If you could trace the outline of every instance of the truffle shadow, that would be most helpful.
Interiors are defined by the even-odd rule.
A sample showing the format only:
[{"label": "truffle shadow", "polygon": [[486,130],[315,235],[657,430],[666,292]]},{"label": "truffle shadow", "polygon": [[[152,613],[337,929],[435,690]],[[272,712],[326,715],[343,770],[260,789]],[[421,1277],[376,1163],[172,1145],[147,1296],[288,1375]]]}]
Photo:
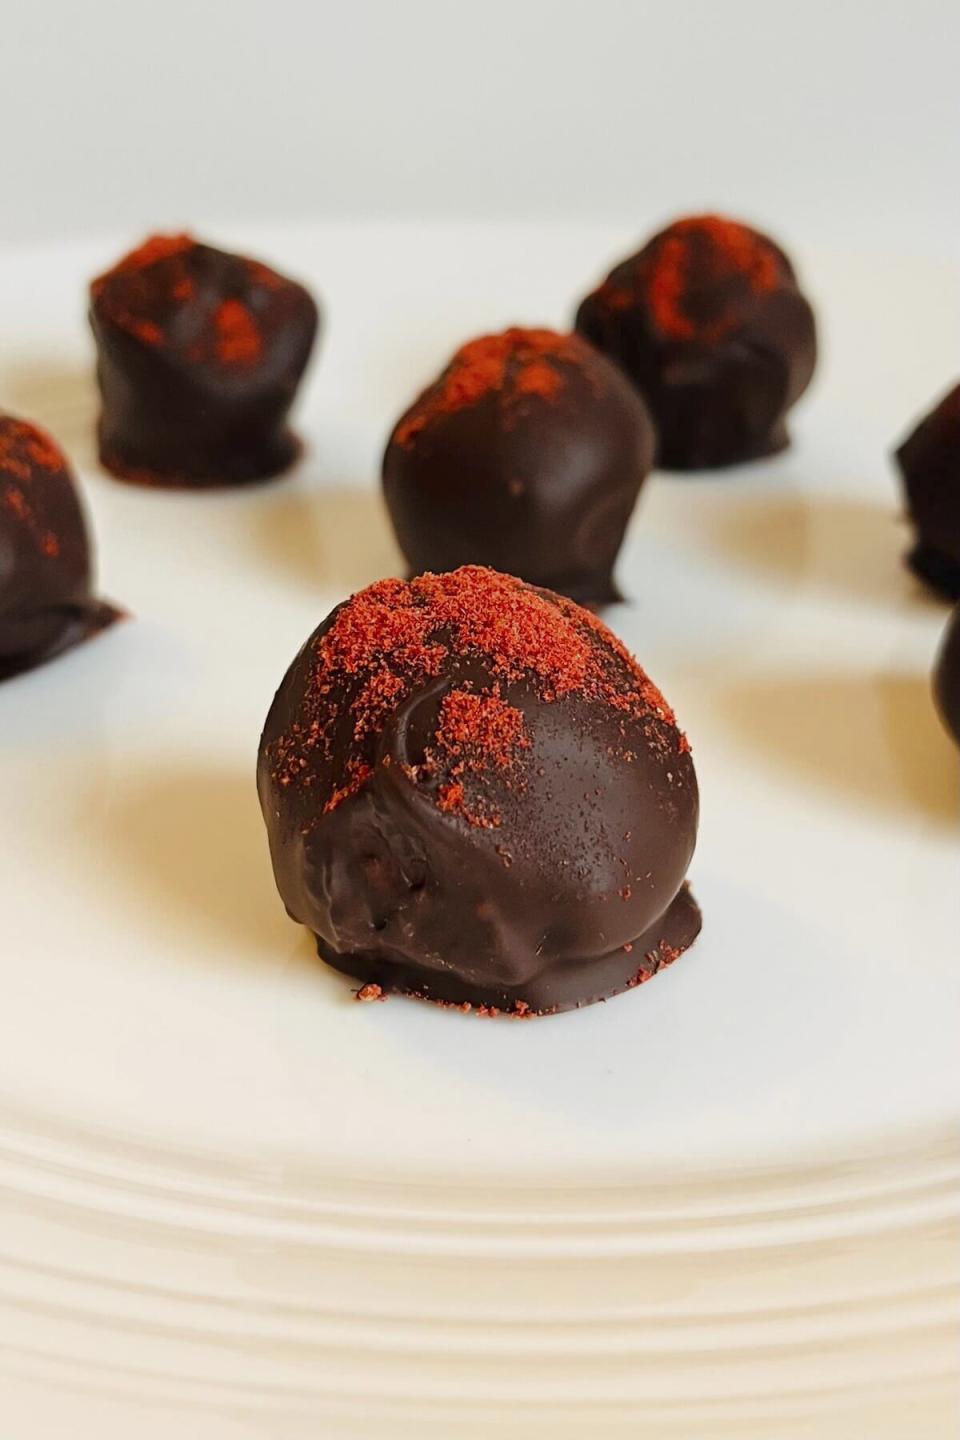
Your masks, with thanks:
[{"label": "truffle shadow", "polygon": [[211,770],[198,764],[139,776],[121,789],[106,814],[103,831],[92,848],[108,854],[120,882],[117,893],[136,907],[143,923],[156,933],[189,931],[196,939],[196,954],[203,957],[205,936],[217,954],[229,949],[232,958],[285,970],[292,963],[318,965],[305,934],[288,919],[275,889],[254,783],[248,772]]},{"label": "truffle shadow", "polygon": [[86,467],[97,464],[96,425],[98,401],[92,365],[70,364],[61,357],[27,359],[12,367],[3,387],[3,408],[23,418],[35,421],[49,431],[63,448],[71,462]]},{"label": "truffle shadow", "polygon": [[341,486],[318,486],[308,489],[276,491],[265,498],[253,538],[258,552],[271,568],[297,587],[307,585],[316,590],[332,591],[345,596],[381,578],[406,574],[406,566],[394,541],[379,489]]},{"label": "truffle shadow", "polygon": [[894,502],[839,495],[835,497],[793,491],[778,495],[725,496],[709,513],[698,533],[704,547],[717,548],[737,564],[748,566],[789,589],[801,583],[873,603],[934,603],[924,589],[905,569],[903,558],[910,541]]},{"label": "truffle shadow", "polygon": [[955,753],[934,711],[928,678],[905,674],[856,677],[817,675],[798,678],[795,674],[717,689],[715,711],[750,752],[792,772],[804,781],[867,810],[902,816],[924,814],[937,825],[954,826],[960,816],[960,790]]}]

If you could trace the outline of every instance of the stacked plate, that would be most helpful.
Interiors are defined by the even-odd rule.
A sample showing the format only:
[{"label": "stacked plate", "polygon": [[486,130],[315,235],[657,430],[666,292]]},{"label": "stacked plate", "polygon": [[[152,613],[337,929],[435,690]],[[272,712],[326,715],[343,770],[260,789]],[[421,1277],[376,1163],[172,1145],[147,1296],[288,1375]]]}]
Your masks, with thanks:
[{"label": "stacked plate", "polygon": [[952,1436],[958,1396],[960,1150],[957,1128],[957,761],[929,702],[929,671],[945,614],[907,576],[888,446],[952,377],[957,276],[903,260],[796,248],[825,329],[825,362],[784,457],[710,478],[652,477],[634,520],[619,574],[630,600],[607,617],[670,697],[695,748],[704,819],[691,877],[706,920],[699,942],[669,973],[610,1004],[525,1025],[475,1019],[400,1000],[360,1007],[284,915],[272,882],[252,778],[259,727],[289,657],[342,595],[398,567],[375,487],[379,447],[399,408],[461,338],[511,322],[564,324],[573,298],[632,237],[608,228],[327,227],[220,237],[304,277],[327,302],[331,324],[300,420],[312,449],[294,478],[246,493],[174,495],[127,489],[97,474],[92,458],[93,391],[81,307],[85,280],[131,236],[77,249],[2,258],[0,402],[48,426],[78,465],[99,544],[103,590],[134,618],[0,694],[0,971],[0,1412],[22,1440],[51,1435],[246,1437],[754,1437]]}]

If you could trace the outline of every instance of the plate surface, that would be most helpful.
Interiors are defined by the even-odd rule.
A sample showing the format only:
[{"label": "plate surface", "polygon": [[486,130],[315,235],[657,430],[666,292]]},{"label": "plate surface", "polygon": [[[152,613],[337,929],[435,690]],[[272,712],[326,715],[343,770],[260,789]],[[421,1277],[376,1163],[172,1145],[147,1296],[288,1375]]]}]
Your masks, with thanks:
[{"label": "plate surface", "polygon": [[329,226],[213,233],[307,280],[325,301],[328,325],[298,418],[310,450],[290,479],[241,493],[161,494],[119,486],[96,471],[84,284],[125,242],[4,256],[0,265],[0,404],[48,425],[76,462],[96,533],[103,590],[135,618],[0,692],[0,977],[0,1350],[25,1440],[80,1412],[109,1437],[134,1421],[149,1438],[186,1405],[194,1435],[344,1435],[720,1435],[892,1434],[906,1415],[930,1438],[950,1434],[957,1281],[958,764],[931,706],[928,677],[946,611],[923,594],[899,562],[907,540],[887,451],[955,371],[958,275],[904,258],[811,250],[796,257],[822,320],[823,361],[783,457],[709,478],[652,476],[640,501],[618,572],[629,601],[606,616],[669,697],[694,745],[703,821],[690,877],[705,916],[702,938],[670,972],[609,1004],[531,1024],[481,1021],[402,1000],[360,1006],[285,916],[273,885],[252,777],[259,729],[286,665],[311,628],[343,595],[400,566],[378,499],[379,452],[394,416],[464,337],[511,323],[567,323],[576,298],[644,226]]}]

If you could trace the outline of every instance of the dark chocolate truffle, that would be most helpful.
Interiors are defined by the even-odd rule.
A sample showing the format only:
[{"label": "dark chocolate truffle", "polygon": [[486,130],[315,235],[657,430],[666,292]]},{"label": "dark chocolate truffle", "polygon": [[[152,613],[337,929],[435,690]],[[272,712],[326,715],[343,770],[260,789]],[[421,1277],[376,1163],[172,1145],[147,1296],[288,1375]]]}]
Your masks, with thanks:
[{"label": "dark chocolate truffle", "polygon": [[788,445],[784,415],[809,385],[816,359],[816,335],[812,308],[799,290],[792,265],[782,250],[768,237],[740,223],[716,215],[681,219],[654,236],[638,253],[620,263],[601,286],[581,302],[575,328],[625,370],[647,400],[658,434],[657,464],[666,469],[687,470],[727,466],[774,453]]},{"label": "dark chocolate truffle", "polygon": [[916,427],[895,453],[901,473],[909,515],[915,528],[916,540],[906,559],[910,569],[946,598],[960,599],[960,387],[958,383]]},{"label": "dark chocolate truffle", "polygon": [[0,681],[37,665],[105,628],[119,615],[113,607],[94,598],[91,592],[91,552],[82,510],[66,459],[51,438],[31,423],[0,413]]},{"label": "dark chocolate truffle", "polygon": [[937,661],[934,680],[934,693],[938,708],[946,726],[960,746],[960,605],[954,611],[948,623]]},{"label": "dark chocolate truffle", "polygon": [[613,566],[641,485],[651,466],[654,435],[643,403],[615,367],[577,336],[515,328],[466,343],[396,424],[383,461],[384,493],[399,543],[412,571],[446,571],[467,563],[481,563],[562,592],[585,604],[598,604],[619,598],[612,579]]},{"label": "dark chocolate truffle", "polygon": [[299,452],[299,443],[287,426],[287,416],[310,355],[318,328],[318,310],[307,289],[258,262],[198,243],[188,235],[154,236],[92,283],[90,316],[98,351],[97,375],[102,397],[99,437],[101,461],[116,477],[146,484],[192,486],[238,483],[268,478],[288,468]]},{"label": "dark chocolate truffle", "polygon": [[699,793],[688,745],[660,691],[601,621],[568,599],[479,566],[376,583],[333,611],[295,658],[270,709],[259,750],[258,784],[277,884],[290,916],[314,932],[320,957],[363,983],[363,996],[395,990],[442,1002],[524,1015],[579,1007],[636,986],[678,957],[699,933],[701,915],[684,881],[696,838]]}]

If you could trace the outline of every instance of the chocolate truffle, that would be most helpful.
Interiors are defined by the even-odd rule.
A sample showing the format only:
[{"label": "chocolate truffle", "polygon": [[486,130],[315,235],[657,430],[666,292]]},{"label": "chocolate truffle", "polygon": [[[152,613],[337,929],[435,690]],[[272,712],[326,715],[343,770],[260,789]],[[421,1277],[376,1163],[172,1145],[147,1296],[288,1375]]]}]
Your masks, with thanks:
[{"label": "chocolate truffle", "polygon": [[258,784],[278,889],[292,918],[314,931],[320,957],[363,983],[363,997],[395,990],[454,1005],[526,1015],[583,1006],[644,982],[689,947],[700,929],[700,913],[684,881],[697,830],[698,790],[689,747],[660,691],[599,619],[566,598],[481,567],[465,567],[452,573],[378,582],[335,609],[295,657],[270,709],[259,750]]},{"label": "chocolate truffle", "polygon": [[958,383],[916,427],[896,452],[910,518],[915,530],[915,543],[906,558],[911,569],[934,589],[947,598],[960,600],[960,387]]},{"label": "chocolate truffle", "polygon": [[618,598],[611,574],[624,531],[652,459],[654,436],[644,404],[616,368],[577,336],[514,328],[466,343],[394,427],[382,464],[385,497],[401,549],[413,572],[452,569],[467,563],[483,563],[566,594],[583,603],[599,604]]},{"label": "chocolate truffle", "polygon": [[604,283],[580,303],[575,328],[623,368],[645,397],[658,433],[657,463],[665,469],[682,470],[722,467],[778,452],[788,444],[784,415],[809,385],[816,359],[815,323],[811,307],[798,288],[791,261],[770,238],[736,221],[710,215],[679,220],[654,236],[638,253],[618,264]]},{"label": "chocolate truffle", "polygon": [[97,375],[102,399],[99,433],[100,461],[117,477],[145,484],[191,486],[237,483],[267,478],[287,469],[299,452],[299,442],[285,424],[312,349],[318,326],[318,309],[306,289],[257,261],[216,249],[183,235],[154,236],[91,284],[91,322],[98,349]]},{"label": "chocolate truffle", "polygon": [[0,413],[0,681],[33,667],[102,630],[119,616],[115,608],[94,598],[91,592],[91,553],[84,519],[74,482],[63,453],[48,435],[28,422]]},{"label": "chocolate truffle", "polygon": [[954,611],[948,623],[937,661],[934,680],[934,693],[938,708],[946,726],[960,746],[960,605]]}]

